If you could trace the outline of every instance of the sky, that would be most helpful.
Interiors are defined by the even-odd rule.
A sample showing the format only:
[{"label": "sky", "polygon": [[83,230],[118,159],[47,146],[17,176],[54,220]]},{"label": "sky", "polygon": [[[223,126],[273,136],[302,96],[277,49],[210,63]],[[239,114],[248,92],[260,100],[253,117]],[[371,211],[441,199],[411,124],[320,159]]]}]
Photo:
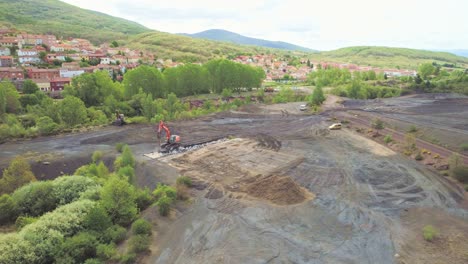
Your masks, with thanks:
[{"label": "sky", "polygon": [[283,41],[318,50],[330,50],[350,46],[367,45],[401,47],[434,50],[468,49],[468,1],[462,0],[336,0],[236,0],[232,1],[212,0],[100,0],[61,0],[83,8],[97,11],[137,22],[151,29],[172,33],[195,33],[210,29],[224,29],[251,37]]}]

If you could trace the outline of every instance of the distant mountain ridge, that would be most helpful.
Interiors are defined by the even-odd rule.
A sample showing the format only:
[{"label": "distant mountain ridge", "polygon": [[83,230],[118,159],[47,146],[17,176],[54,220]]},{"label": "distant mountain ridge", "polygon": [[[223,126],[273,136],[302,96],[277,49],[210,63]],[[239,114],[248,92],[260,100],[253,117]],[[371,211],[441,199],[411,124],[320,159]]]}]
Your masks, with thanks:
[{"label": "distant mountain ridge", "polygon": [[218,41],[229,42],[237,44],[245,45],[249,45],[280,49],[297,51],[310,52],[316,52],[318,51],[309,48],[303,47],[289,43],[280,41],[271,41],[267,40],[248,37],[232,32],[226,30],[218,29],[210,29],[202,32],[191,34],[183,33],[179,34],[195,38],[199,38],[213,40]]}]

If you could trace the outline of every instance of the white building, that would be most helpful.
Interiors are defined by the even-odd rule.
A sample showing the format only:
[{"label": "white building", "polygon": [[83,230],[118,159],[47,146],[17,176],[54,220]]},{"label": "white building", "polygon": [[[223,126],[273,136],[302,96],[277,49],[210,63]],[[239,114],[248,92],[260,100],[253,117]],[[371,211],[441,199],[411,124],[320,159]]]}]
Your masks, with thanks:
[{"label": "white building", "polygon": [[76,76],[78,76],[84,73],[84,70],[75,70],[63,69],[64,68],[60,69],[60,77],[63,78],[72,78]]},{"label": "white building", "polygon": [[19,57],[24,56],[37,56],[38,54],[37,50],[33,49],[21,49],[17,51]]},{"label": "white building", "polygon": [[21,64],[38,63],[41,61],[39,57],[37,56],[19,56],[18,59],[19,63]]},{"label": "white building", "polygon": [[107,65],[111,63],[111,59],[109,57],[105,57],[100,59],[100,64],[104,64]]},{"label": "white building", "polygon": [[0,56],[9,56],[11,55],[10,50],[8,47],[0,47]]}]

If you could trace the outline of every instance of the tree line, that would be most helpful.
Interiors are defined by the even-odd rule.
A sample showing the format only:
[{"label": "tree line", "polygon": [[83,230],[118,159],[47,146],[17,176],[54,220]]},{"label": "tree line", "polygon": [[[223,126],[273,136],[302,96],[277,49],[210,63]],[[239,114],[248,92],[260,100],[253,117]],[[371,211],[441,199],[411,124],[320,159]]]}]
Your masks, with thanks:
[{"label": "tree line", "polygon": [[183,103],[178,97],[208,93],[237,92],[260,86],[265,75],[262,69],[236,63],[222,59],[210,61],[204,65],[189,64],[161,71],[156,68],[143,65],[125,73],[123,82],[114,82],[106,71],[99,71],[92,73],[86,73],[72,79],[71,84],[66,86],[62,93],[64,100],[54,100],[40,91],[36,84],[30,80],[25,81],[23,87],[23,94],[20,94],[12,83],[5,81],[0,82],[0,143],[10,138],[27,137],[53,134],[82,126],[108,124],[113,118],[116,111],[138,120],[154,121],[193,117],[212,112],[224,110],[239,106],[242,102],[238,101],[233,103],[219,102],[215,104],[208,103],[200,109],[190,109],[190,105]]}]

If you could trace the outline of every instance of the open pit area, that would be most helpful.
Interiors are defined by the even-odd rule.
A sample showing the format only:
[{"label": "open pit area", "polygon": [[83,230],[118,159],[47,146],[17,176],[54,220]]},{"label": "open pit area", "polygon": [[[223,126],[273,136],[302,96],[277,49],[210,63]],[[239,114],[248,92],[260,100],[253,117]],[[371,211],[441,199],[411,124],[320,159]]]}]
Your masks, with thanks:
[{"label": "open pit area", "polygon": [[[60,166],[60,170],[50,170],[44,178],[56,177],[61,173],[69,173],[80,159],[86,163],[94,150],[102,150],[108,158],[116,156],[115,144],[121,142],[129,144],[138,160],[137,171],[137,185],[154,188],[159,181],[173,185],[180,174],[191,177],[194,183],[189,202],[180,202],[167,218],[158,217],[154,206],[142,214],[154,223],[154,236],[150,254],[143,259],[144,263],[396,263],[468,263],[468,211],[460,207],[465,195],[463,190],[425,166],[349,129],[330,131],[326,129],[332,122],[330,108],[322,115],[312,115],[299,111],[296,104],[270,106],[252,105],[238,111],[220,113],[196,119],[169,123],[169,127],[186,142],[215,141],[203,147],[172,155],[164,155],[153,159],[143,155],[157,151],[157,141],[154,127],[143,125],[105,128],[97,131],[1,144],[0,166],[5,166],[14,155],[28,154],[32,163],[37,163],[36,176],[46,166]],[[392,116],[409,116],[418,121],[416,113],[419,105],[431,110],[431,104],[438,105],[438,100],[404,97],[393,99],[408,107],[393,107]],[[459,108],[454,110],[451,128],[461,134],[468,134],[467,126],[460,125],[468,122],[459,115],[460,109],[468,111],[468,100],[461,98]],[[335,111],[359,111],[380,114],[380,110],[367,111],[369,102],[352,102]],[[431,243],[423,239],[422,228],[429,223],[439,230],[440,236]],[[444,117],[453,115],[444,111],[437,120],[437,127],[449,124]],[[383,105],[390,104],[385,100],[373,104]],[[387,107],[381,114],[389,115]]]}]

